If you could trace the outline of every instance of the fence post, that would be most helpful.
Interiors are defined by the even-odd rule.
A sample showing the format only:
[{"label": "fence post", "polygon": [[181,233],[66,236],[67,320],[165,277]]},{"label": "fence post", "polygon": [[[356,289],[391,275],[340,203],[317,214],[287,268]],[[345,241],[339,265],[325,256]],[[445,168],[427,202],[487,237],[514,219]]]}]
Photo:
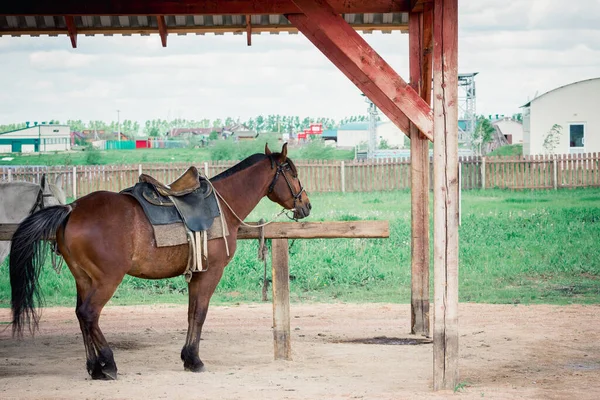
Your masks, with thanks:
[{"label": "fence post", "polygon": [[275,360],[291,360],[290,325],[289,281],[289,261],[288,256],[289,250],[288,239],[272,239],[272,281],[273,303],[273,326],[274,348],[274,356]]},{"label": "fence post", "polygon": [[205,162],[203,163],[204,167],[204,174],[206,178],[210,177],[208,175],[208,162]]},{"label": "fence post", "polygon": [[460,158],[459,157],[458,170],[458,217],[459,217],[458,221],[458,225],[461,226],[462,220],[462,162],[460,162]]},{"label": "fence post", "polygon": [[8,171],[8,182],[12,182],[12,170],[9,166]]},{"label": "fence post", "polygon": [[553,186],[554,190],[557,190],[558,185],[557,178],[557,161],[556,157],[553,157]]},{"label": "fence post", "polygon": [[141,177],[142,174],[142,166],[140,163],[138,166],[138,172]]},{"label": "fence post", "polygon": [[73,166],[73,174],[72,178],[73,188],[73,198],[76,199],[77,199],[77,171],[75,166]]},{"label": "fence post", "polygon": [[481,157],[481,180],[482,190],[485,190],[486,186],[486,159],[485,157]]},{"label": "fence post", "polygon": [[341,190],[343,194],[345,191],[345,162],[343,161],[341,161]]}]

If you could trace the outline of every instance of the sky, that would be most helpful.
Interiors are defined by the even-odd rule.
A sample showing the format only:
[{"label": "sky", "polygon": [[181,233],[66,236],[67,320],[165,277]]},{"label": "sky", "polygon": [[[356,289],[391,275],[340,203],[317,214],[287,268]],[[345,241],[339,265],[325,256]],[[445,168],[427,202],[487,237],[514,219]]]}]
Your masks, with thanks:
[{"label": "sky", "polygon": [[[138,120],[183,118],[197,120],[231,117],[245,119],[259,115],[275,114],[333,118],[337,120],[347,116],[366,114],[367,105],[359,90],[303,36],[283,33],[279,35],[264,34],[252,37],[252,47],[247,47],[245,35],[169,36],[167,49],[162,47],[158,35],[121,37],[78,37],[78,48],[72,50],[69,37],[0,37],[0,44],[0,124],[70,119],[114,121],[120,109],[120,119]],[[600,77],[600,0],[519,0],[459,0],[459,73],[477,72],[477,114],[489,115],[518,113],[520,107],[536,96],[560,86],[581,80]],[[371,45],[404,79],[408,81],[408,35],[395,32],[391,34],[377,33],[363,36]]]}]

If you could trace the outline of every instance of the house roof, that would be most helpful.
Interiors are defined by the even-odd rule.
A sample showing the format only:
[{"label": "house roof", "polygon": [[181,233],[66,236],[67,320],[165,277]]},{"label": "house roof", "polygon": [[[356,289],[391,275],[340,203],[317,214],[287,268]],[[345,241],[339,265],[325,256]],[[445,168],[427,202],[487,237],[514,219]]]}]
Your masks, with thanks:
[{"label": "house roof", "polygon": [[352,122],[341,125],[338,129],[338,131],[356,131],[365,130],[365,131],[369,129],[369,123],[368,121],[366,122]]},{"label": "house roof", "polygon": [[69,127],[69,125],[59,124],[39,124],[37,125],[32,125],[28,127],[21,128],[9,131],[1,132],[0,131],[0,135],[10,133],[17,132],[29,129],[37,128],[39,126],[43,127],[46,126],[46,127],[50,126],[57,127],[55,126],[64,127]]},{"label": "house roof", "polygon": [[324,138],[336,138],[338,130],[336,129],[332,129],[330,130],[324,130],[321,136]]},{"label": "house roof", "polygon": [[537,97],[525,104],[519,107],[521,108],[528,107],[530,106],[532,102],[536,101],[542,97],[543,97],[549,94],[560,90],[568,87],[588,82],[593,81],[599,80],[600,82],[600,77],[596,77],[598,78],[593,78],[575,82],[555,88]]}]

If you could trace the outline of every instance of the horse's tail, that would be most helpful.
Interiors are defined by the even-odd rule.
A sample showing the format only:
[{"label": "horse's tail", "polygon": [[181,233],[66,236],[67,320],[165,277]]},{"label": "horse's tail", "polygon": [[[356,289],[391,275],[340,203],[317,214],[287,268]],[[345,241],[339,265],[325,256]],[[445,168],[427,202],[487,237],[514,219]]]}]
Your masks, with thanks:
[{"label": "horse's tail", "polygon": [[38,325],[39,317],[36,307],[43,305],[43,298],[38,285],[38,280],[47,252],[47,241],[55,238],[56,232],[61,225],[65,224],[72,209],[69,205],[63,205],[45,208],[29,216],[20,223],[12,238],[9,261],[11,292],[12,320],[12,330],[14,335],[22,336],[24,326],[27,324],[32,335]]}]

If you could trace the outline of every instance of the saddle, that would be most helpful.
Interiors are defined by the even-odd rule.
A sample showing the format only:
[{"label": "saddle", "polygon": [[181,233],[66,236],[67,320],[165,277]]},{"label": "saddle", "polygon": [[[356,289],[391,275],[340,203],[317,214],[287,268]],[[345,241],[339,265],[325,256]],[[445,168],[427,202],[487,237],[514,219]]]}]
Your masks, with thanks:
[{"label": "saddle", "polygon": [[197,169],[192,166],[182,175],[170,185],[166,185],[146,174],[141,174],[138,182],[135,186],[125,189],[121,193],[131,195],[139,202],[152,225],[163,225],[180,222],[184,223],[190,231],[199,232],[208,230],[212,225],[215,218],[221,215],[216,196],[208,179],[200,175]]}]

